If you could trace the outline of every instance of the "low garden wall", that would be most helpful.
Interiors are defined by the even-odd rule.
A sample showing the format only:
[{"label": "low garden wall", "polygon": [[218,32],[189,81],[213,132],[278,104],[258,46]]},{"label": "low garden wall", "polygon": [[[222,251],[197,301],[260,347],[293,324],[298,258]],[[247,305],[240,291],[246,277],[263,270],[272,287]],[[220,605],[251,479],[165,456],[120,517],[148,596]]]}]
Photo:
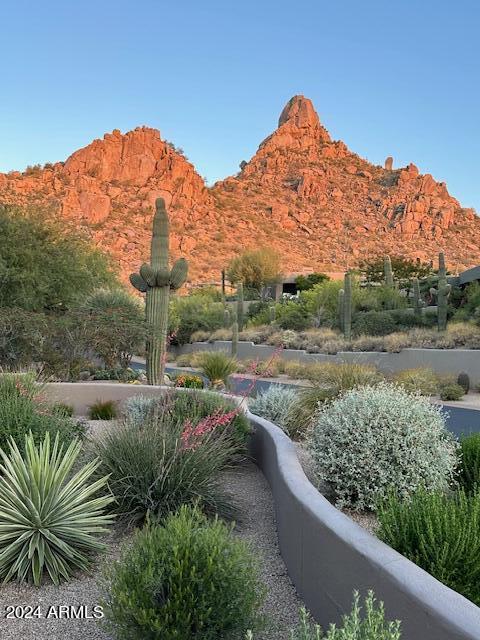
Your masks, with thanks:
[{"label": "low garden wall", "polygon": [[426,572],[380,541],[331,505],[307,479],[298,460],[293,442],[277,427],[264,419],[248,414],[255,428],[251,443],[251,450],[255,460],[269,482],[274,500],[280,551],[290,576],[306,606],[322,626],[327,627],[330,621],[340,621],[342,613],[350,610],[353,589],[357,589],[364,594],[370,588],[384,602],[388,619],[402,619],[402,640],[480,640],[480,609],[462,596],[442,584]]},{"label": "low garden wall", "polygon": [[[480,380],[480,351],[464,349],[426,349],[408,348],[396,353],[374,352],[340,352],[336,355],[318,354],[312,354],[302,350],[284,349],[281,354],[283,359],[307,362],[330,362],[334,363],[349,362],[375,365],[383,373],[392,373],[406,369],[421,367],[431,367],[435,372],[443,374],[457,374],[464,371],[471,377],[473,384]],[[243,359],[250,359],[267,360],[274,352],[276,347],[268,345],[257,345],[252,342],[239,341],[238,346],[238,358]],[[231,352],[231,341],[216,341],[212,343],[206,342],[200,342],[184,345],[178,348],[177,354],[206,350],[224,350]]]}]

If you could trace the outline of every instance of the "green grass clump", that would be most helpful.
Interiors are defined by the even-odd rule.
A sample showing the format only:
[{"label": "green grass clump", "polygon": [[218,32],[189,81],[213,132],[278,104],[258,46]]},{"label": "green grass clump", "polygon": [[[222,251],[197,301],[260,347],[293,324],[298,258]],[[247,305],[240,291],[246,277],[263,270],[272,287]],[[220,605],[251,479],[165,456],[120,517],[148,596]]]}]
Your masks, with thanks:
[{"label": "green grass clump", "polygon": [[118,417],[118,410],[115,402],[110,400],[108,401],[101,401],[99,400],[89,407],[88,411],[89,419],[92,420],[112,420]]},{"label": "green grass clump", "polygon": [[175,514],[170,514],[162,525],[151,523],[137,533],[131,545],[124,552],[121,558],[107,573],[104,607],[107,627],[116,638],[135,640],[154,638],[165,640],[219,640],[224,637],[233,640],[243,638],[247,630],[258,627],[261,620],[259,612],[264,596],[264,590],[260,583],[258,566],[253,553],[246,543],[233,536],[231,527],[218,519],[208,520],[197,508],[184,506]]},{"label": "green grass clump", "polygon": [[465,394],[463,387],[458,384],[454,382],[445,383],[440,386],[440,399],[444,401],[457,401],[461,399]]},{"label": "green grass clump", "polygon": [[238,363],[236,358],[229,356],[226,352],[220,351],[206,351],[200,353],[197,359],[198,365],[202,372],[208,379],[212,387],[217,387],[223,385],[227,385],[229,376],[237,371]]},{"label": "green grass clump", "polygon": [[422,490],[413,495],[410,500],[405,501],[392,494],[379,505],[378,514],[380,525],[378,534],[381,539],[446,585],[468,598],[478,605],[480,600],[480,494],[468,495],[462,489],[451,495],[439,492],[429,492]]},{"label": "green grass clump", "polygon": [[412,392],[417,392],[422,395],[429,396],[433,395],[438,391],[439,382],[435,372],[430,368],[419,367],[421,368],[406,369],[399,372],[394,376],[394,381],[401,386],[407,391]]},{"label": "green grass clump", "polygon": [[472,493],[480,489],[480,433],[476,433],[460,439],[461,451],[461,460],[459,476],[458,480],[467,493]]}]

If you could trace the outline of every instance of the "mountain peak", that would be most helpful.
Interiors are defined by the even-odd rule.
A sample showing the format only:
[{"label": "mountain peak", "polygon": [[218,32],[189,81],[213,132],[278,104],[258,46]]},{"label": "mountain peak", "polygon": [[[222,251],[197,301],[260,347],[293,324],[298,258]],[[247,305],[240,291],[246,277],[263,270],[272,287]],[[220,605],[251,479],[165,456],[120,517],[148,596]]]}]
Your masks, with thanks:
[{"label": "mountain peak", "polygon": [[321,125],[318,116],[310,99],[306,98],[302,95],[296,95],[290,99],[282,111],[278,123],[278,128],[285,124],[289,123],[298,128],[317,128]]}]

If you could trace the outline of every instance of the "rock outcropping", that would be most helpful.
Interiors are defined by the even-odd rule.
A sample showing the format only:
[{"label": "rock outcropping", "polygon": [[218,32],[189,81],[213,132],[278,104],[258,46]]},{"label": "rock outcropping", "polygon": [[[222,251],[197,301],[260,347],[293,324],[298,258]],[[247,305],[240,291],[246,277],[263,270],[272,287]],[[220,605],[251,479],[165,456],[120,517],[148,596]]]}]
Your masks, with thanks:
[{"label": "rock outcropping", "polygon": [[302,96],[296,96],[287,103],[280,116],[277,129],[261,143],[257,152],[249,162],[242,161],[240,172],[208,188],[191,163],[155,129],[141,127],[122,135],[118,129],[74,153],[65,162],[0,175],[0,202],[53,206],[63,218],[87,230],[97,244],[111,252],[119,264],[123,276],[130,273],[146,255],[154,201],[159,196],[164,197],[169,207],[172,224],[172,255],[181,253],[190,259],[192,281],[215,281],[228,260],[243,248],[265,245],[275,248],[281,253],[285,272],[319,270],[339,272],[368,256],[387,253],[408,255],[431,260],[439,250],[445,250],[450,265],[460,268],[480,263],[480,221],[472,209],[465,209],[449,194],[445,183],[435,181],[430,174],[421,175],[415,165],[394,169],[393,158],[388,157],[383,167],[373,165],[350,151],[342,141],[334,141],[320,122],[311,101]]}]

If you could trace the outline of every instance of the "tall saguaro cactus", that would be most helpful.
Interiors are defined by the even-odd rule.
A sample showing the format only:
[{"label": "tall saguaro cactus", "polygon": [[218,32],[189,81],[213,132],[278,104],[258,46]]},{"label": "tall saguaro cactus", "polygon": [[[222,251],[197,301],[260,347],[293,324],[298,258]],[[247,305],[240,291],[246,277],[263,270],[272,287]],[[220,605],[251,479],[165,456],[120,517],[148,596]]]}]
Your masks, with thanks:
[{"label": "tall saguaro cactus", "polygon": [[352,311],[352,276],[350,273],[346,273],[344,279],[344,289],[343,312],[343,330],[344,336],[347,340],[351,339]]},{"label": "tall saguaro cactus", "polygon": [[385,285],[390,288],[394,288],[394,280],[390,256],[386,255],[384,258],[384,271]]},{"label": "tall saguaro cactus", "polygon": [[437,311],[438,331],[445,331],[447,327],[448,300],[451,290],[451,285],[448,283],[446,275],[447,273],[444,252],[439,252],[439,263],[437,288],[431,288],[430,293],[436,298],[437,304]]},{"label": "tall saguaro cactus", "polygon": [[188,262],[183,258],[178,259],[170,271],[169,266],[169,222],[164,200],[160,197],[156,201],[156,211],[153,221],[153,230],[151,242],[151,249],[150,264],[146,263],[142,264],[138,273],[130,274],[130,282],[138,290],[146,293],[146,318],[148,330],[146,366],[148,384],[155,385],[163,384],[166,355],[166,346],[168,327],[168,311],[170,291],[178,289],[185,283],[188,271]]},{"label": "tall saguaro cactus", "polygon": [[413,295],[413,301],[414,315],[419,319],[422,315],[422,310],[424,303],[421,297],[419,279],[415,277],[412,281]]},{"label": "tall saguaro cactus", "polygon": [[237,285],[237,313],[238,331],[242,331],[244,327],[244,297],[243,282],[238,282]]},{"label": "tall saguaro cactus", "polygon": [[338,321],[339,327],[342,333],[343,333],[344,329],[344,309],[345,293],[344,289],[340,289],[338,292],[338,304],[337,308],[338,312]]}]

